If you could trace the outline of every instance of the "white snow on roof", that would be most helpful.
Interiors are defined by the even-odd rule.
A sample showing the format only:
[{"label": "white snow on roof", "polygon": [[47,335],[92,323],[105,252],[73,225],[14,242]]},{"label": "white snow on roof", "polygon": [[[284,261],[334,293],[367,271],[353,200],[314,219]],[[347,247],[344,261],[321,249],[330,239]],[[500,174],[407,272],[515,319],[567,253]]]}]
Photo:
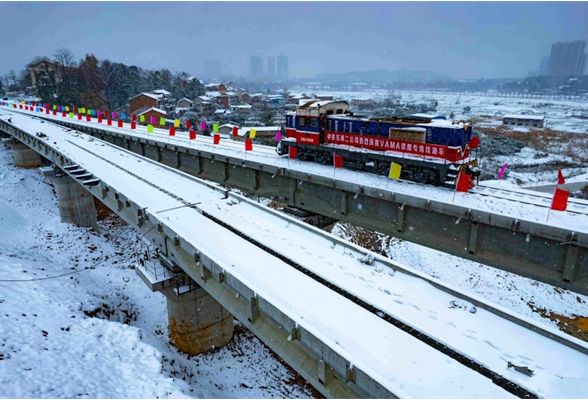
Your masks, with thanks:
[{"label": "white snow on roof", "polygon": [[420,123],[416,125],[423,126],[434,126],[438,127],[455,128],[463,129],[466,125],[470,125],[471,124],[466,124],[463,122],[455,122],[446,120],[438,119],[434,119],[427,123]]},{"label": "white snow on roof", "polygon": [[311,102],[313,103],[308,105],[304,108],[316,108],[324,106],[329,104],[333,104],[342,103],[347,104],[347,102],[343,101],[339,101],[327,100],[319,101],[316,99],[308,99],[306,100],[301,100],[299,105],[304,105],[309,103]]},{"label": "white snow on roof", "polygon": [[165,111],[155,107],[152,107],[136,115],[141,115],[146,113],[150,111],[154,111],[165,115],[167,114]]},{"label": "white snow on roof", "polygon": [[413,132],[415,131],[422,132],[426,133],[426,128],[416,127],[395,127],[391,129],[403,131],[409,131]]},{"label": "white snow on roof", "polygon": [[218,97],[222,94],[220,92],[216,91],[208,91],[210,92],[206,92],[206,96],[211,97]]},{"label": "white snow on roof", "polygon": [[156,89],[158,90],[153,90],[153,94],[154,93],[165,95],[171,95],[171,93],[170,92],[163,89]]},{"label": "white snow on roof", "polygon": [[135,96],[130,98],[129,101],[136,98],[140,96],[146,96],[156,100],[158,100],[163,96],[159,94],[147,93],[141,93]]},{"label": "white snow on roof", "polygon": [[505,114],[503,118],[520,119],[542,120],[546,117],[545,116],[531,115],[530,115],[510,114],[506,115]]},{"label": "white snow on roof", "polygon": [[435,118],[445,118],[444,116],[433,114],[419,113],[415,113],[417,114],[412,114],[411,117],[415,117],[428,118],[432,119]]}]

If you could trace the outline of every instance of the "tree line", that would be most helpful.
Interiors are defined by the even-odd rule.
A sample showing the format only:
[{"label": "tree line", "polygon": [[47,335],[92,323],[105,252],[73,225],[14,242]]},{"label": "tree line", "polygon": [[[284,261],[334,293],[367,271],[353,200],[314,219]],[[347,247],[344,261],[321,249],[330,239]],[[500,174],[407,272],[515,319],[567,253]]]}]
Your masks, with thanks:
[{"label": "tree line", "polygon": [[[167,69],[150,70],[111,61],[107,59],[99,60],[92,54],[87,54],[77,62],[71,50],[63,48],[56,51],[51,58],[44,56],[35,57],[18,75],[12,71],[5,75],[7,89],[0,86],[0,90],[31,94],[40,98],[42,103],[59,104],[69,104],[91,109],[115,109],[127,104],[128,99],[140,93],[160,89],[168,90],[177,100],[185,97],[191,100],[205,93],[205,89],[201,82],[184,71],[173,74]],[[35,66],[38,70],[35,74],[36,84],[34,89],[30,69]]]}]

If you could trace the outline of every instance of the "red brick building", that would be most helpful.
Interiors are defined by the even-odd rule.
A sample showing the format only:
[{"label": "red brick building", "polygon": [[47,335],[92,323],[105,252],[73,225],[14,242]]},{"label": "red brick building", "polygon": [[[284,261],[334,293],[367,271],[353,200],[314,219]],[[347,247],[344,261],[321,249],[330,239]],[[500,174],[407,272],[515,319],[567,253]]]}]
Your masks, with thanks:
[{"label": "red brick building", "polygon": [[130,99],[129,100],[129,111],[131,114],[135,114],[139,111],[143,111],[147,109],[155,107],[156,109],[159,105],[159,101],[162,96],[160,95],[148,93],[142,93]]},{"label": "red brick building", "polygon": [[[152,124],[155,128],[166,128],[160,124],[161,117],[165,118],[167,114],[163,110],[153,107],[148,109],[141,111],[137,114],[137,123],[142,125],[146,125],[151,124],[151,116],[155,118],[155,123]],[[144,115],[145,122],[140,122],[140,115]]]},{"label": "red brick building", "polygon": [[229,96],[224,94],[217,97],[219,104],[220,104],[226,109],[228,109],[230,106],[229,100]]}]

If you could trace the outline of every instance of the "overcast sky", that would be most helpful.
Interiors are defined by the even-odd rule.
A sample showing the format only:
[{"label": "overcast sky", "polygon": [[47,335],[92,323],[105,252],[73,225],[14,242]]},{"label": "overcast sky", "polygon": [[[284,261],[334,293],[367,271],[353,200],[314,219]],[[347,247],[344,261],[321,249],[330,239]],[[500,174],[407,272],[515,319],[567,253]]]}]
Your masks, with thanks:
[{"label": "overcast sky", "polygon": [[150,69],[167,68],[174,72],[185,70],[196,75],[203,71],[203,59],[221,60],[223,73],[248,74],[250,56],[257,55],[264,57],[282,54],[289,57],[291,77],[311,76],[319,72],[341,72],[380,69],[395,70],[400,69],[429,70],[459,78],[525,77],[530,70],[538,70],[540,57],[549,54],[552,43],[558,41],[584,40],[588,38],[588,2],[452,3],[407,2],[399,3],[377,2],[204,2],[195,3],[159,2],[102,3],[0,2],[0,73],[5,74],[11,69],[18,71],[36,55],[51,56],[57,48],[68,47],[78,59],[91,52],[98,57]]}]

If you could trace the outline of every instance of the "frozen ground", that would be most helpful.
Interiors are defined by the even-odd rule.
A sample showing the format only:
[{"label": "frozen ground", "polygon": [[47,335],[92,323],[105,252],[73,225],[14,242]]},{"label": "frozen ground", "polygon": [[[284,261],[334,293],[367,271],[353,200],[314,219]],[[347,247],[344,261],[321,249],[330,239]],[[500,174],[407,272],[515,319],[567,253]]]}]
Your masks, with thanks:
[{"label": "frozen ground", "polygon": [[[528,147],[523,147],[520,152],[513,154],[496,156],[491,159],[482,159],[479,167],[496,177],[501,168],[504,164],[508,164],[506,172],[500,184],[498,179],[484,181],[485,185],[508,187],[521,187],[558,184],[558,166],[563,166],[561,170],[566,182],[566,183],[579,182],[588,182],[588,165],[583,166],[575,162],[569,157],[559,155],[542,153]],[[537,158],[539,154],[542,158]],[[564,167],[571,165],[574,167]]]},{"label": "frozen ground", "polygon": [[[131,268],[136,253],[145,249],[132,227],[120,227],[115,219],[100,222],[101,236],[96,235],[86,229],[60,223],[54,193],[38,171],[18,169],[11,165],[12,157],[9,151],[0,146],[0,284],[0,397],[13,398],[185,398],[309,398],[312,392],[296,383],[297,377],[286,369],[266,347],[241,326],[237,325],[234,340],[225,348],[194,357],[178,353],[169,343],[164,296],[149,291]],[[50,277],[70,272],[74,273],[59,278],[33,281],[26,280]]]}]

